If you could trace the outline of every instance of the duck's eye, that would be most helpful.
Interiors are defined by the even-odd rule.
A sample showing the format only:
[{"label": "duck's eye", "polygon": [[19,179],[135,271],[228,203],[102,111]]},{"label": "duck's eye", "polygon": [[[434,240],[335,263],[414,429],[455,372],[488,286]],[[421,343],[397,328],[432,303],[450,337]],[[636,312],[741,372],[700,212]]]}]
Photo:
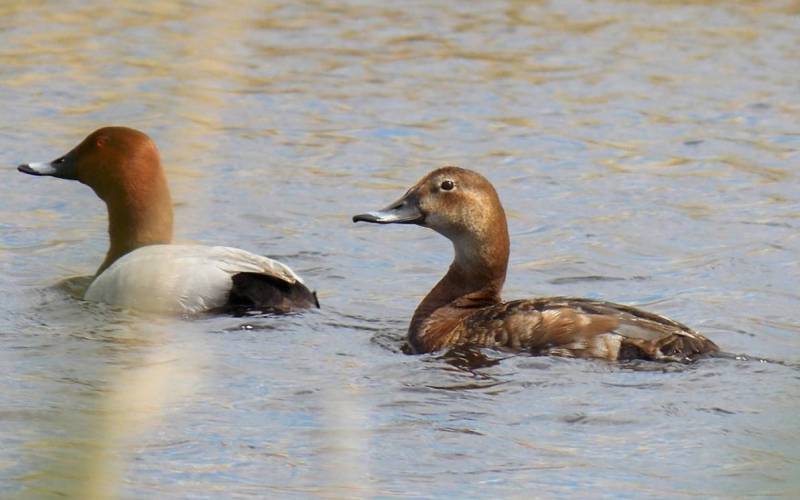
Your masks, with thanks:
[{"label": "duck's eye", "polygon": [[442,190],[448,191],[452,190],[455,186],[453,181],[449,180],[443,180],[440,186]]}]

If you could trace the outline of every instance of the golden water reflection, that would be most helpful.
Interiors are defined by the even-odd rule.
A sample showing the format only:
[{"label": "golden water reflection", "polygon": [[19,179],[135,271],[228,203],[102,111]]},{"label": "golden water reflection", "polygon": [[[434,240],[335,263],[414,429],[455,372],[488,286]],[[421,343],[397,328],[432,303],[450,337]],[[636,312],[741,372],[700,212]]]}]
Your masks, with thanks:
[{"label": "golden water reflection", "polygon": [[[282,323],[257,317],[254,331],[239,319],[157,320],[83,304],[57,282],[95,269],[105,245],[105,213],[86,187],[10,177],[0,202],[1,336],[7,339],[9,393],[32,422],[10,422],[23,434],[6,438],[25,451],[0,462],[23,493],[85,497],[233,494],[401,495],[413,490],[423,496],[511,496],[521,484],[546,496],[586,494],[601,489],[629,495],[729,494],[797,491],[791,422],[794,372],[710,364],[677,379],[652,375],[653,392],[610,392],[606,380],[638,376],[598,366],[571,368],[561,362],[506,360],[490,373],[504,382],[495,392],[443,390],[469,386],[474,375],[376,347],[396,343],[417,300],[445,264],[447,244],[410,229],[366,235],[348,225],[348,215],[401,190],[432,166],[450,162],[480,169],[496,182],[508,209],[515,240],[507,296],[566,292],[648,304],[707,329],[728,349],[777,358],[796,351],[798,178],[797,76],[800,72],[800,2],[653,1],[508,1],[375,4],[352,2],[5,2],[0,5],[0,78],[2,82],[0,139],[6,164],[56,158],[101,124],[124,124],[146,130],[160,146],[175,202],[178,240],[229,244],[286,257],[320,289],[324,311]],[[609,484],[606,456],[630,468]],[[687,421],[709,428],[708,434],[689,440],[682,433]],[[574,486],[574,471],[582,471],[586,490]],[[664,487],[662,473],[683,479]],[[774,467],[778,481],[758,479]],[[725,447],[729,434],[746,444]],[[440,476],[457,486],[442,491]],[[728,466],[729,476],[708,472]]]}]

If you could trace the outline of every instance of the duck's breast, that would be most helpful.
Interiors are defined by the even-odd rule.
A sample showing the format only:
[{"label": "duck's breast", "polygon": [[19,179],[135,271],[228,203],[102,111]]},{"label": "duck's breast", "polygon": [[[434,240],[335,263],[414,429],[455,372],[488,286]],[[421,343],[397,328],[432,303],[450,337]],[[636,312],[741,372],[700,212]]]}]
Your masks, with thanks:
[{"label": "duck's breast", "polygon": [[225,306],[232,286],[232,276],[241,272],[266,274],[293,284],[300,280],[288,267],[274,260],[235,248],[192,245],[151,245],[130,252],[118,260],[93,281],[83,297],[87,300],[146,311],[184,313],[194,313]]}]

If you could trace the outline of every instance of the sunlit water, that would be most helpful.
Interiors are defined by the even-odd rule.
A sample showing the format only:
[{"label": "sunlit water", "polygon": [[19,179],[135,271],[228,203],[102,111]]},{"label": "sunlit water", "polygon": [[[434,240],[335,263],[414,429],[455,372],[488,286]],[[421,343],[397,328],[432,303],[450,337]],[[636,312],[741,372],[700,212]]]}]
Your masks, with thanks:
[{"label": "sunlit water", "polygon": [[[800,5],[796,2],[553,2],[306,2],[11,2],[0,5],[0,193],[0,496],[108,495],[167,498],[238,496],[445,497],[800,495],[800,337],[800,153]],[[689,323],[728,351],[776,361],[708,359],[687,367],[539,358],[498,353],[407,356],[400,351],[408,319],[419,299],[443,273],[452,254],[448,241],[423,228],[352,225],[350,215],[390,203],[424,173],[446,163],[475,168],[493,180],[507,208],[512,239],[512,259],[505,296],[578,295],[636,304]],[[17,174],[16,163],[54,159],[98,126],[120,123],[147,131],[160,147],[175,201],[178,241],[233,245],[283,259],[319,291],[322,310],[289,317],[155,318],[77,301],[67,278],[92,274],[107,246],[104,208],[85,185]]]}]

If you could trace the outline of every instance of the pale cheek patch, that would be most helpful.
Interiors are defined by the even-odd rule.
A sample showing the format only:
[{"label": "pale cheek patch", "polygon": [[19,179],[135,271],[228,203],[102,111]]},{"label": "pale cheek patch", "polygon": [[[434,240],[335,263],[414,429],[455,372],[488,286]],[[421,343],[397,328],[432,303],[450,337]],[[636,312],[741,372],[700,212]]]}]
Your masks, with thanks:
[{"label": "pale cheek patch", "polygon": [[468,232],[483,237],[491,233],[492,228],[487,226],[490,218],[490,213],[492,209],[491,205],[486,203],[484,197],[473,193],[465,194],[466,199],[462,205],[461,220],[459,221]]},{"label": "pale cheek patch", "polygon": [[438,231],[443,234],[448,235],[447,229],[449,220],[437,212],[431,212],[426,216],[425,221],[425,225],[430,228]]}]

